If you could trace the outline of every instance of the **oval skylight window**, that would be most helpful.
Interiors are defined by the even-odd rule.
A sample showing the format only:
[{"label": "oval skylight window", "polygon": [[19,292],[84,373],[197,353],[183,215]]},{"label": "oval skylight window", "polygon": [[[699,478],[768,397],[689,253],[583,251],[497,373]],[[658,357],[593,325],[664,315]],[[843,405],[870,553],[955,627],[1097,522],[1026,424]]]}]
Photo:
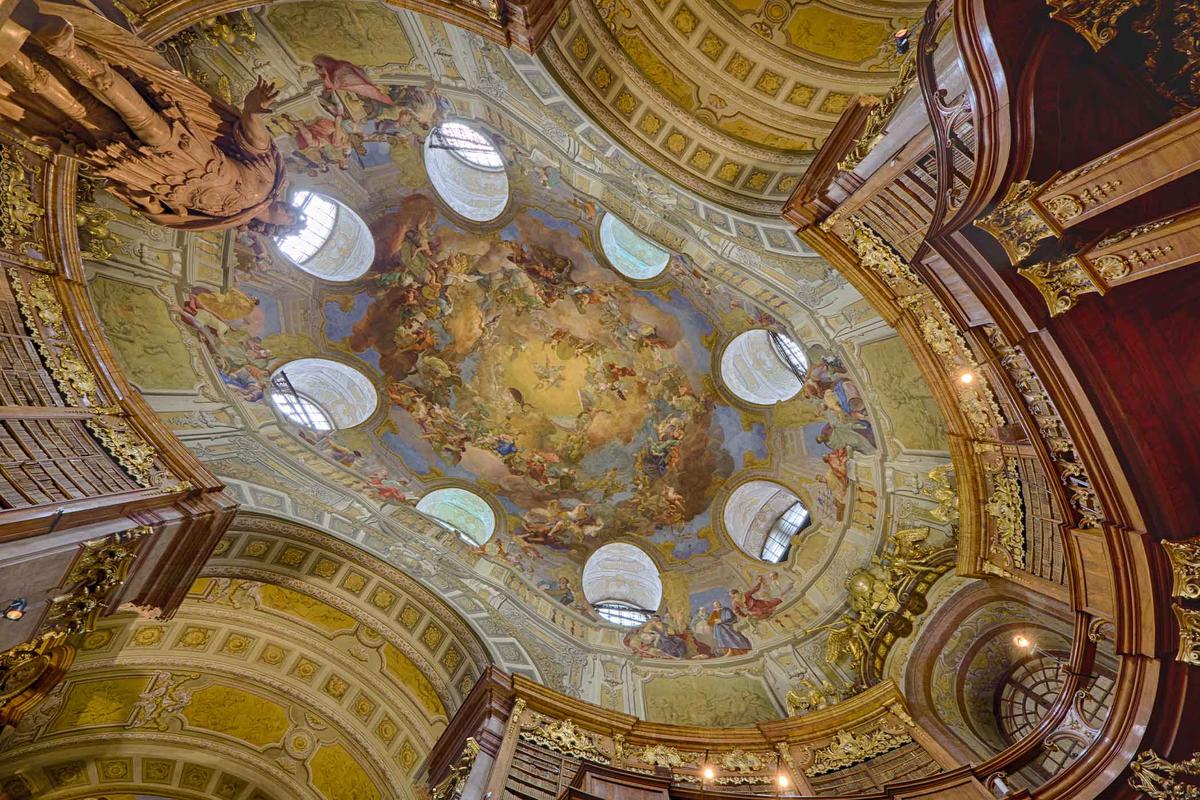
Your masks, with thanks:
[{"label": "oval skylight window", "polygon": [[809,511],[796,495],[785,487],[770,481],[757,480],[745,483],[737,487],[725,503],[723,519],[727,533],[737,546],[748,555],[766,562],[779,563],[786,559],[794,536],[810,524]]},{"label": "oval skylight window", "polygon": [[455,530],[467,544],[478,546],[488,541],[495,532],[496,518],[493,509],[482,497],[468,490],[455,487],[432,490],[422,497],[416,505],[417,510],[444,523]]},{"label": "oval skylight window", "polygon": [[462,122],[446,121],[435,127],[425,141],[424,162],[433,187],[450,208],[467,219],[476,222],[488,222],[497,218],[508,205],[510,188],[502,156],[489,139],[476,129]]},{"label": "oval skylight window", "polygon": [[755,329],[740,334],[729,343],[722,354],[720,362],[720,378],[735,396],[750,403],[769,405],[789,400],[797,395],[803,387],[807,371],[807,359],[802,348],[788,336],[763,329]]},{"label": "oval skylight window", "polygon": [[374,259],[374,240],[366,224],[359,215],[339,201],[311,191],[297,191],[291,202],[304,216],[304,226],[300,230],[275,239],[279,250],[298,268],[319,278],[333,282],[343,282],[352,280],[366,273]]},{"label": "oval skylight window", "polygon": [[656,277],[664,271],[670,261],[670,253],[643,236],[614,214],[606,213],[600,223],[599,234],[602,250],[609,261],[616,270],[627,277],[636,280],[646,280]]},{"label": "oval skylight window", "polygon": [[631,626],[643,624],[656,612],[661,602],[662,585],[657,566],[647,553],[632,544],[618,542],[605,545],[594,551],[585,564],[582,577],[583,590],[586,598],[600,617],[613,624]]},{"label": "oval skylight window", "polygon": [[336,361],[318,358],[306,358],[288,362],[273,373],[270,388],[270,399],[281,414],[293,422],[316,431],[325,431],[352,427],[365,421],[373,414],[378,404],[378,395],[370,379],[356,369]]}]

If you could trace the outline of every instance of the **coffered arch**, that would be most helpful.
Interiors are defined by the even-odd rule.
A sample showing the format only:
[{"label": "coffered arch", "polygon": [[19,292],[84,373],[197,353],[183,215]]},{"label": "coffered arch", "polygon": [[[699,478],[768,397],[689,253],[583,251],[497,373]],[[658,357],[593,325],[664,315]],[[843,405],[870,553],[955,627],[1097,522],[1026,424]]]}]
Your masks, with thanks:
[{"label": "coffered arch", "polygon": [[172,620],[148,619],[131,612],[114,615],[81,640],[77,660],[67,679],[0,741],[0,778],[35,797],[74,798],[96,785],[105,792],[244,800],[410,797],[412,779],[464,696],[489,661],[482,644],[453,610],[400,572],[327,535],[295,524],[261,518],[242,518],[224,537]]}]

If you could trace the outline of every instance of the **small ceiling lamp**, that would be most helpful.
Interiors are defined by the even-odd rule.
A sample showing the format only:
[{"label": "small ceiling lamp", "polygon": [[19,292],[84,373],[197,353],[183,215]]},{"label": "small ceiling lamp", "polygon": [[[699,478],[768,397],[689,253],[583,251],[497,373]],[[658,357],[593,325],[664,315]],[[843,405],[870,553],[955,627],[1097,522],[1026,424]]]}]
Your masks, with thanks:
[{"label": "small ceiling lamp", "polygon": [[974,376],[972,372],[968,371],[964,371],[959,377],[959,380],[962,384],[967,385],[971,384],[974,380]]},{"label": "small ceiling lamp", "polygon": [[4,612],[4,618],[11,621],[18,621],[24,617],[27,607],[27,601],[23,598],[16,598],[10,602]]},{"label": "small ceiling lamp", "polygon": [[1013,641],[1016,646],[1021,649],[1031,649],[1034,647],[1034,643],[1024,635],[1018,634],[1014,636]]}]

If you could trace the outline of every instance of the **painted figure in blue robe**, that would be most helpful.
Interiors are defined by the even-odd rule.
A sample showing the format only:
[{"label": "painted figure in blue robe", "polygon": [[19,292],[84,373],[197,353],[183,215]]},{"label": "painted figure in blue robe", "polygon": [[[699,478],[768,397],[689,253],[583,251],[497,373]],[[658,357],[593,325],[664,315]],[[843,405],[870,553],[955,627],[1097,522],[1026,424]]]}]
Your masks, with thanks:
[{"label": "painted figure in blue robe", "polygon": [[732,609],[724,605],[721,601],[717,599],[713,604],[713,608],[708,620],[716,646],[731,655],[747,652],[751,649],[751,642],[733,627],[739,619]]}]

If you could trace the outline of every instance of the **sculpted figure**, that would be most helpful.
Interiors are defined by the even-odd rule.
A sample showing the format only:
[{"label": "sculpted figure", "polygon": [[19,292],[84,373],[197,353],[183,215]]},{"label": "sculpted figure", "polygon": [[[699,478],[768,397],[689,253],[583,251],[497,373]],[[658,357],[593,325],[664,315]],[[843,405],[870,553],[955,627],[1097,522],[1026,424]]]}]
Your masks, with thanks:
[{"label": "sculpted figure", "polygon": [[160,55],[135,36],[87,0],[63,4],[41,0],[5,0],[0,3],[0,116],[30,138],[92,164],[95,172],[107,179],[111,191],[146,217],[165,226],[191,230],[213,230],[246,225],[264,233],[280,233],[297,224],[297,213],[286,203],[284,164],[263,122],[278,92],[262,79],[247,95],[240,111],[209,95],[172,68]]}]

